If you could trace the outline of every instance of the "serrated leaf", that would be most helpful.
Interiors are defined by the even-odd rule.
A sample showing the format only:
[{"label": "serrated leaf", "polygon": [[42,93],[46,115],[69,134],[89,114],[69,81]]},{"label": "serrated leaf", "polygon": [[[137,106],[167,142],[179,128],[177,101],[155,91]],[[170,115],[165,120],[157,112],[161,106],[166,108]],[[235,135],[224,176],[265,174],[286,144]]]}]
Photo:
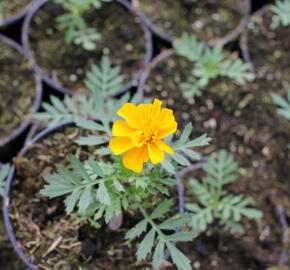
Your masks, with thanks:
[{"label": "serrated leaf", "polygon": [[193,160],[200,160],[201,157],[200,154],[199,154],[196,152],[190,149],[185,149],[183,150],[186,155]]},{"label": "serrated leaf", "polygon": [[262,217],[263,215],[264,214],[260,211],[256,209],[250,208],[243,208],[241,211],[241,213],[245,216],[249,218],[258,219]]},{"label": "serrated leaf", "polygon": [[180,213],[179,215],[177,215],[168,219],[160,224],[158,227],[162,230],[174,230],[178,228],[180,228],[186,224],[190,221],[190,216],[185,214],[181,215]]},{"label": "serrated leaf", "polygon": [[162,264],[162,262],[164,258],[164,254],[165,242],[162,240],[160,240],[157,245],[154,252],[153,257],[153,266],[155,269],[159,269],[159,268]]},{"label": "serrated leaf", "polygon": [[76,204],[78,199],[79,199],[80,193],[80,192],[81,191],[77,190],[75,191],[67,197],[65,201],[66,209],[66,213],[68,214],[72,212],[75,207]]},{"label": "serrated leaf", "polygon": [[73,187],[61,186],[45,185],[43,189],[40,190],[40,194],[44,196],[46,196],[50,198],[54,198],[60,196],[73,192],[75,188]]},{"label": "serrated leaf", "polygon": [[91,194],[92,188],[91,186],[87,186],[82,193],[80,197],[79,204],[78,202],[79,212],[83,213],[82,212],[86,211],[86,210],[90,204],[91,200]]},{"label": "serrated leaf", "polygon": [[76,125],[79,127],[93,131],[106,131],[104,127],[100,124],[94,121],[90,120],[83,119],[81,120],[76,121]]},{"label": "serrated leaf", "polygon": [[146,235],[140,244],[136,254],[137,256],[137,261],[140,261],[146,258],[147,254],[151,251],[154,243],[155,234],[155,230],[152,228]]},{"label": "serrated leaf", "polygon": [[119,191],[121,192],[125,191],[125,190],[123,186],[119,181],[115,179],[113,182],[114,187]]},{"label": "serrated leaf", "polygon": [[[73,173],[66,169],[64,166],[60,165],[58,166],[56,166],[58,174],[60,175],[62,179],[66,181],[67,183],[71,183],[75,185],[79,185],[81,184],[81,180],[80,176]],[[60,182],[59,180],[56,181]]]},{"label": "serrated leaf", "polygon": [[185,127],[181,135],[180,136],[180,140],[179,138],[178,144],[182,144],[180,145],[184,144],[189,137],[192,131],[192,124],[190,123],[188,123]]},{"label": "serrated leaf", "polygon": [[98,176],[103,177],[104,175],[102,170],[98,163],[92,158],[90,156],[88,163],[89,161],[90,168],[92,169],[93,173],[97,175]]},{"label": "serrated leaf", "polygon": [[211,140],[212,142],[212,139],[211,138],[206,135],[208,134],[204,134],[199,137],[195,139],[190,141],[184,145],[183,144],[183,148],[199,147],[208,145]]},{"label": "serrated leaf", "polygon": [[178,232],[168,236],[167,239],[170,241],[191,241],[196,237],[199,235],[195,232]]},{"label": "serrated leaf", "polygon": [[100,145],[106,142],[108,140],[101,136],[89,135],[91,136],[83,136],[74,141],[79,145],[84,146],[95,146]]},{"label": "serrated leaf", "polygon": [[71,163],[74,169],[75,173],[81,177],[82,179],[87,180],[91,180],[89,175],[84,167],[77,157],[76,157],[72,155],[70,155],[70,157]]},{"label": "serrated leaf", "polygon": [[161,164],[161,165],[168,173],[173,174],[174,174],[175,170],[175,169],[171,162],[167,159],[165,159]]},{"label": "serrated leaf", "polygon": [[3,164],[1,168],[0,166],[0,196],[3,196],[4,195],[5,187],[5,181],[9,173],[10,168],[10,164],[4,164],[4,166]]},{"label": "serrated leaf", "polygon": [[84,81],[85,85],[94,93],[99,93],[104,96],[114,94],[117,90],[121,89],[124,79],[122,75],[120,74],[121,70],[120,66],[112,67],[109,57],[104,55],[101,60],[101,64],[99,68],[95,65],[92,65],[91,71],[86,72],[86,78]]},{"label": "serrated leaf", "polygon": [[174,204],[173,199],[168,199],[166,200],[165,200],[160,204],[158,206],[152,213],[151,215],[150,215],[152,219],[164,217],[163,216],[170,211],[170,209],[173,205]]},{"label": "serrated leaf", "polygon": [[189,166],[190,164],[190,162],[182,155],[176,152],[175,152],[173,156],[172,154],[172,158],[179,164],[183,166]]},{"label": "serrated leaf", "polygon": [[61,112],[62,112],[66,113],[66,109],[65,109],[64,105],[60,99],[54,96],[50,96],[50,100],[54,107],[60,111]]},{"label": "serrated leaf", "polygon": [[131,240],[141,235],[142,233],[146,231],[148,223],[147,220],[142,220],[126,233],[125,238],[125,239],[129,239]]},{"label": "serrated leaf", "polygon": [[111,205],[111,199],[109,195],[108,191],[104,183],[100,183],[99,186],[97,193],[97,199],[103,204],[107,205]]},{"label": "serrated leaf", "polygon": [[6,164],[1,167],[0,168],[0,182],[4,181],[8,175],[10,169],[10,165],[8,164]]},{"label": "serrated leaf", "polygon": [[166,244],[167,248],[168,248],[174,264],[176,264],[179,270],[192,270],[191,263],[190,265],[190,260],[179,250],[174,246],[171,244]]},{"label": "serrated leaf", "polygon": [[103,156],[111,154],[111,152],[109,148],[105,147],[102,147],[98,149],[94,152],[94,154]]},{"label": "serrated leaf", "polygon": [[112,207],[106,207],[105,212],[105,222],[108,224],[110,222],[114,215],[114,208]]}]

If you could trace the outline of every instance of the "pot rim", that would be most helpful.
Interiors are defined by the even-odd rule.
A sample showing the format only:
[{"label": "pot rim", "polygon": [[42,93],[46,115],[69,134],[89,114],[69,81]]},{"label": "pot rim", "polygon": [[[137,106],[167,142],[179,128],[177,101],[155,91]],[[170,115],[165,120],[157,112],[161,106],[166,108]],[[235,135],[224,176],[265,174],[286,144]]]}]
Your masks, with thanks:
[{"label": "pot rim", "polygon": [[[10,197],[11,187],[14,179],[15,173],[15,166],[11,166],[6,182],[5,190],[3,198],[3,205],[2,209],[5,228],[10,241],[15,251],[24,264],[31,270],[39,270],[39,268],[30,262],[18,244],[16,238],[12,224],[9,214],[10,202]],[[25,144],[23,148],[16,157],[23,157],[29,150],[31,146],[44,138],[54,132],[64,127],[75,125],[75,121],[64,121],[56,125],[45,129],[44,129],[33,138]],[[184,213],[184,191],[183,184],[179,177],[178,172],[174,176],[176,180],[177,184],[178,202],[178,209],[179,213]]]},{"label": "pot rim", "polygon": [[[27,129],[32,122],[32,115],[39,110],[42,98],[43,92],[42,82],[40,78],[34,72],[32,68],[31,67],[31,72],[33,73],[35,85],[35,92],[34,99],[32,107],[32,111],[27,114],[28,117],[24,118],[21,125],[17,128],[9,135],[3,139],[0,140],[0,149],[5,146],[11,143]],[[28,61],[29,61],[24,53],[24,51],[22,47],[17,43],[11,39],[1,34],[0,35],[0,42],[3,42],[15,50],[20,54]]]},{"label": "pot rim", "polygon": [[[47,75],[37,63],[31,49],[29,39],[29,31],[32,19],[39,9],[49,1],[47,0],[34,0],[29,11],[25,17],[22,27],[21,39],[23,44],[24,52],[29,60],[32,62],[35,72],[51,87],[58,92],[64,94],[73,95],[76,91],[66,88],[55,82]],[[146,50],[143,61],[143,66],[137,74],[125,85],[115,93],[110,96],[117,96],[122,94],[127,91],[133,87],[138,85],[138,82],[143,73],[145,68],[150,62],[152,58],[153,54],[153,46],[152,35],[150,31],[143,18],[138,15],[132,7],[132,4],[125,0],[115,0],[129,10],[132,14],[139,18],[141,23],[140,25],[143,29],[146,46]]]}]

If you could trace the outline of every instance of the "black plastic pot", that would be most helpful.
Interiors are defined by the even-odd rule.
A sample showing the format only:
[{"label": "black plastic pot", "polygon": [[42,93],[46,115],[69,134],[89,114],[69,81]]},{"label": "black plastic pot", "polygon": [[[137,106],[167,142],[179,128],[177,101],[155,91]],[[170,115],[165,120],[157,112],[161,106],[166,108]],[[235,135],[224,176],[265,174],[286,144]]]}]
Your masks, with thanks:
[{"label": "black plastic pot", "polygon": [[[11,134],[0,141],[0,162],[6,162],[10,160],[21,148],[25,140],[25,137],[28,131],[31,124],[32,118],[32,114],[38,111],[42,98],[42,83],[39,77],[35,75],[35,93],[33,107],[30,115],[23,119],[22,124],[16,129]],[[22,48],[18,44],[12,40],[0,34],[0,41],[8,45],[14,49],[18,53],[24,56],[24,52]]]},{"label": "black plastic pot", "polygon": [[4,21],[1,25],[0,23],[0,30],[5,29],[10,26],[15,24],[25,17],[25,16],[28,12],[30,9],[32,5],[32,2],[26,6],[23,10],[11,17],[5,20]]},{"label": "black plastic pot", "polygon": [[[15,168],[13,165],[10,170],[9,174],[7,178],[5,191],[3,199],[3,215],[6,231],[14,249],[22,261],[29,269],[34,270],[38,270],[39,268],[29,261],[19,246],[16,238],[14,232],[9,214],[10,208],[10,199],[11,189],[14,179],[15,172]],[[65,121],[53,127],[45,129],[29,141],[27,141],[25,146],[18,155],[18,157],[24,157],[29,150],[32,145],[37,143],[46,137],[62,128],[69,126],[73,126],[74,122],[69,121]],[[178,172],[175,176],[177,182],[178,192],[178,201],[179,199],[178,205],[179,213],[184,213],[184,194],[183,185],[179,177]]]},{"label": "black plastic pot", "polygon": [[[67,94],[72,95],[73,91],[58,84],[44,72],[41,68],[37,63],[34,57],[33,57],[29,41],[29,30],[32,19],[35,14],[42,6],[48,2],[48,0],[36,0],[33,4],[26,17],[25,18],[22,29],[22,43],[24,47],[25,52],[27,56],[31,61],[33,65],[34,69],[50,87],[63,94]],[[144,33],[144,42],[146,45],[146,52],[144,56],[143,66],[145,67],[150,61],[152,57],[153,51],[152,35],[145,23],[143,17],[139,17],[141,22]],[[141,76],[144,70],[140,70],[136,76],[128,83],[125,85],[114,94],[111,96],[116,96],[120,95],[128,90],[133,87],[136,87]],[[126,0],[115,0],[136,15],[138,18],[138,14],[133,11],[131,4]]]}]

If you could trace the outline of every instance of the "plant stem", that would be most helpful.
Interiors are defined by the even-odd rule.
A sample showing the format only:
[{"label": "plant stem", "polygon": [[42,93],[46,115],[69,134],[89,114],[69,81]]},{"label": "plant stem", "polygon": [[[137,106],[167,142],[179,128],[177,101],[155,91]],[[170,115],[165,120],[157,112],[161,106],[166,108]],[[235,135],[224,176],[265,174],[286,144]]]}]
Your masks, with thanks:
[{"label": "plant stem", "polygon": [[169,242],[166,236],[158,227],[152,219],[146,212],[144,208],[141,205],[140,210],[144,217],[152,227],[157,233],[161,239],[163,239],[167,246],[172,244],[170,242],[170,240]]}]

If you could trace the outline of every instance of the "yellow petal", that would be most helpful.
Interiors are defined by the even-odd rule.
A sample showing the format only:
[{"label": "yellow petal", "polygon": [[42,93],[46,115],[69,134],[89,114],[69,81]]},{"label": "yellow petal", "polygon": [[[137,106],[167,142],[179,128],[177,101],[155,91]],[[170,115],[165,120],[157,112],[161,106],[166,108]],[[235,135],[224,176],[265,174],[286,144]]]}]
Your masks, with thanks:
[{"label": "yellow petal", "polygon": [[131,140],[134,146],[139,147],[141,147],[144,143],[146,141],[146,137],[144,136],[143,135],[142,131],[139,130],[135,132],[130,135]]},{"label": "yellow petal", "polygon": [[177,122],[175,121],[171,122],[170,122],[166,125],[159,129],[156,135],[161,139],[176,131],[177,127]]},{"label": "yellow petal", "polygon": [[131,137],[115,137],[110,141],[109,146],[110,150],[116,155],[118,155],[134,147],[130,138]]},{"label": "yellow petal", "polygon": [[127,137],[132,133],[136,131],[137,130],[128,125],[129,124],[121,120],[116,120],[118,121],[114,122],[112,129],[112,135],[114,136],[118,136]]},{"label": "yellow petal", "polygon": [[174,155],[174,152],[172,148],[168,145],[162,141],[160,140],[158,140],[155,142],[159,148],[167,153],[172,155],[173,153]]},{"label": "yellow petal", "polygon": [[143,169],[143,163],[148,161],[149,158],[148,153],[147,146],[145,145],[141,147],[135,147],[124,154],[122,161],[124,166],[129,169],[135,172],[140,173]]},{"label": "yellow petal", "polygon": [[142,123],[140,122],[140,118],[139,111],[135,105],[130,103],[126,103],[121,107],[117,113],[120,116],[126,120],[127,120],[128,124],[133,128],[139,129],[142,128]]},{"label": "yellow petal", "polygon": [[154,164],[162,162],[164,159],[164,152],[159,148],[157,144],[153,142],[153,143],[148,144],[148,149],[149,157],[152,163]]},{"label": "yellow petal", "polygon": [[137,106],[139,117],[139,123],[141,123],[144,129],[144,124],[145,126],[150,119],[150,113],[152,109],[152,104],[140,104],[138,105]]},{"label": "yellow petal", "polygon": [[154,102],[152,108],[152,116],[153,118],[157,117],[160,113],[160,110],[162,103],[159,99],[154,99]]},{"label": "yellow petal", "polygon": [[156,119],[156,121],[162,121],[162,123],[165,123],[175,121],[175,118],[172,110],[170,109],[165,108],[161,110],[160,113]]}]

